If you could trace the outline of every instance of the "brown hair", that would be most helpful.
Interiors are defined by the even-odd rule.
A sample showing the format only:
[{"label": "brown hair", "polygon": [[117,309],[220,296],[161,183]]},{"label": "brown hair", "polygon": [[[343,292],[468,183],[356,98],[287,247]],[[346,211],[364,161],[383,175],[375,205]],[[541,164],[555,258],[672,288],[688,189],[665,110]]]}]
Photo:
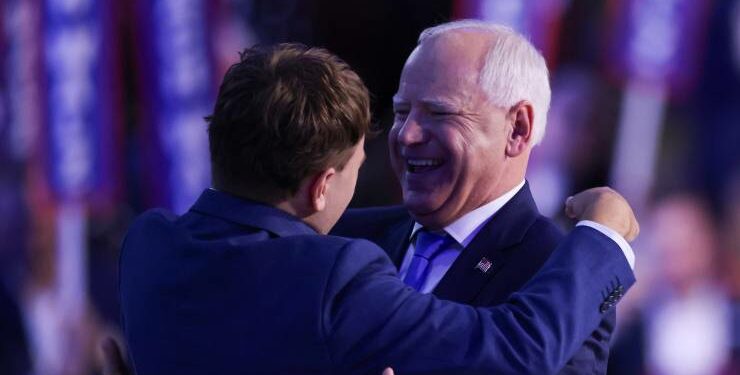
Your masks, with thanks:
[{"label": "brown hair", "polygon": [[221,85],[213,115],[207,117],[213,181],[216,188],[247,195],[256,199],[272,201],[284,199],[296,193],[302,181],[307,177],[329,167],[343,168],[351,156],[351,150],[370,129],[369,93],[361,79],[344,61],[326,50],[297,44],[280,44],[273,46],[248,48],[240,54],[240,60],[228,70]]}]

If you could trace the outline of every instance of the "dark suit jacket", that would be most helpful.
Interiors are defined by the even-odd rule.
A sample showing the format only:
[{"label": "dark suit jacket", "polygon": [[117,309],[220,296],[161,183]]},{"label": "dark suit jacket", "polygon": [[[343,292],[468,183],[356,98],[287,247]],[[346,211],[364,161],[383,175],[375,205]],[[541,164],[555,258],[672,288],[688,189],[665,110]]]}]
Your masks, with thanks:
[{"label": "dark suit jacket", "polygon": [[[485,225],[453,264],[433,292],[437,296],[444,299],[477,306],[492,306],[502,303],[523,286],[542,266],[564,236],[553,222],[539,213],[527,183],[523,188]],[[332,234],[349,237],[368,239],[386,250],[396,266],[400,267],[407,249],[414,221],[402,206],[348,210],[333,230]],[[598,327],[560,373],[565,374],[605,374],[609,351],[609,341],[615,325],[615,312],[611,309]],[[492,261],[492,269],[485,275],[474,268],[483,256]]]},{"label": "dark suit jacket", "polygon": [[604,296],[632,286],[635,278],[617,245],[592,228],[578,228],[569,235],[533,280],[505,304],[494,308],[474,308],[414,292],[401,282],[392,263],[382,250],[368,241],[318,235],[302,221],[274,208],[207,189],[187,214],[178,217],[160,209],[146,213],[134,222],[124,242],[120,260],[120,288],[123,324],[133,363],[139,375],[184,374],[378,374],[383,367],[391,365],[401,374],[444,373],[548,374],[563,366],[603,317],[599,308]]}]

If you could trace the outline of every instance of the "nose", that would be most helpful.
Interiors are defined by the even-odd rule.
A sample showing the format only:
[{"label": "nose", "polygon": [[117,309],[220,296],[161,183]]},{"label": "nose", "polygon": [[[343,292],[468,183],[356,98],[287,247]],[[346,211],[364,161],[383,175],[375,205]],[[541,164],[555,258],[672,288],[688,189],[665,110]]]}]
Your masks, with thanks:
[{"label": "nose", "polygon": [[401,125],[397,135],[397,141],[401,144],[405,146],[409,146],[425,142],[425,133],[423,128],[416,118],[411,112],[409,115]]}]

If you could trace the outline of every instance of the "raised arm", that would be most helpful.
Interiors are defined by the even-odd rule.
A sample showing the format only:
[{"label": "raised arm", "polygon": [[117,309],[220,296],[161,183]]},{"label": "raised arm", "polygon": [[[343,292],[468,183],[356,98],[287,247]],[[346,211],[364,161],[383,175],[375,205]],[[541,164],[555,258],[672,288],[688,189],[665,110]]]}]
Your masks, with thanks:
[{"label": "raised arm", "polygon": [[[623,252],[615,242],[597,230],[579,226],[565,239],[536,276],[519,292],[513,295],[505,304],[492,308],[476,308],[440,300],[430,295],[419,294],[408,288],[398,279],[392,266],[377,248],[365,241],[355,241],[348,245],[339,264],[356,264],[355,269],[345,267],[332,284],[338,289],[329,290],[325,326],[330,353],[342,373],[363,373],[391,366],[402,374],[425,373],[490,373],[505,374],[532,373],[545,374],[555,372],[561,368],[598,324],[604,312],[604,300],[612,300],[609,306],[634,283],[633,274]],[[578,195],[568,202],[569,214],[604,225],[631,240],[638,233],[638,227],[631,210],[619,195],[607,188]]]}]

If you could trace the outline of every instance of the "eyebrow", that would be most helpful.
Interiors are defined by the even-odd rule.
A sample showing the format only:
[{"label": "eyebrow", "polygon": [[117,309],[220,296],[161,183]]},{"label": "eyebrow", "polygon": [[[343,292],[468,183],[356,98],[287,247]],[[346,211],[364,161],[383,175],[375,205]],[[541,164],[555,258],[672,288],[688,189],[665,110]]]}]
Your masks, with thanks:
[{"label": "eyebrow", "polygon": [[440,109],[455,110],[459,107],[458,106],[454,101],[444,100],[422,100],[422,103],[426,106],[431,108]]},{"label": "eyebrow", "polygon": [[396,95],[394,95],[392,99],[392,103],[394,106],[401,105],[407,105],[408,103],[408,101],[400,98],[397,93]]},{"label": "eyebrow", "polygon": [[[422,98],[420,101],[424,106],[440,108],[450,109],[458,107],[456,101],[448,99],[435,98]],[[409,101],[403,99],[396,94],[393,98],[393,105],[396,106],[408,105]]]}]

